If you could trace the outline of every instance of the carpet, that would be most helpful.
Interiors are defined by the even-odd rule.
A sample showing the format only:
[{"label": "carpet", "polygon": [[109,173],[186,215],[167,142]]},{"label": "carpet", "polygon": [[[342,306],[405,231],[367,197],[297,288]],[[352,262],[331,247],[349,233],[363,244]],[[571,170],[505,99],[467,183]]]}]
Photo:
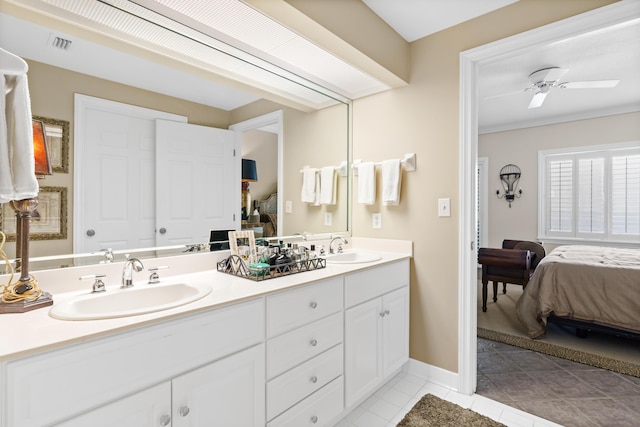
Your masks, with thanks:
[{"label": "carpet", "polygon": [[505,427],[507,426],[475,412],[439,398],[431,394],[426,394],[413,407],[405,416],[396,427],[457,427],[463,426],[480,427]]},{"label": "carpet", "polygon": [[491,300],[492,292],[490,288],[487,312],[482,312],[480,297],[481,293],[479,287],[477,333],[479,337],[589,365],[640,378],[640,344],[636,341],[591,332],[587,338],[577,338],[574,328],[549,323],[546,336],[534,340],[529,338],[517,318],[515,307],[516,302],[522,293],[522,288],[518,286],[507,286],[507,294],[503,294],[500,288],[496,304]]}]

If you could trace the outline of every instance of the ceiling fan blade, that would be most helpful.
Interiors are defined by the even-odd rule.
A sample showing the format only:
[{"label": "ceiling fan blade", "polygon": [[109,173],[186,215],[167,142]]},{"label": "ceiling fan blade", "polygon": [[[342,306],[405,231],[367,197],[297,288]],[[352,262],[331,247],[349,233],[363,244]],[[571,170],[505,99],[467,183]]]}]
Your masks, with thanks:
[{"label": "ceiling fan blade", "polygon": [[483,100],[489,100],[508,96],[515,95],[520,93],[524,93],[532,89],[528,88],[525,88],[527,89],[521,89],[513,91],[498,93],[499,94],[490,95],[482,97]]},{"label": "ceiling fan blade", "polygon": [[563,88],[608,88],[615,87],[619,82],[619,80],[602,80],[600,81],[591,81],[569,82],[565,82],[558,85],[558,87]]},{"label": "ceiling fan blade", "polygon": [[536,108],[540,107],[543,103],[548,93],[549,92],[537,92],[533,97],[528,107],[530,109]]},{"label": "ceiling fan blade", "polygon": [[543,81],[551,81],[553,82],[558,81],[570,70],[566,68],[551,68],[544,77]]}]

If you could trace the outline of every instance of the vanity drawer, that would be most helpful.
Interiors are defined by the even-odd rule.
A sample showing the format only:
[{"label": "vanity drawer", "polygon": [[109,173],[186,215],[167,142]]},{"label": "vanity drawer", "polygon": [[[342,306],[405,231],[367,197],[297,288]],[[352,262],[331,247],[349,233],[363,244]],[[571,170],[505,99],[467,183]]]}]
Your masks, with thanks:
[{"label": "vanity drawer", "polygon": [[307,426],[312,427],[328,426],[343,410],[343,376],[341,376],[273,420],[266,427],[303,427]]},{"label": "vanity drawer", "polygon": [[343,316],[340,312],[272,339],[267,342],[267,378],[270,379],[342,342],[343,338]]},{"label": "vanity drawer", "polygon": [[267,336],[271,337],[296,328],[342,310],[343,305],[342,278],[336,278],[293,290],[267,296]]},{"label": "vanity drawer", "polygon": [[267,419],[269,420],[280,414],[333,380],[343,374],[343,348],[341,344],[333,348],[267,383]]},{"label": "vanity drawer", "polygon": [[347,308],[372,299],[404,286],[409,286],[409,260],[403,260],[347,275],[345,278],[345,308]]}]

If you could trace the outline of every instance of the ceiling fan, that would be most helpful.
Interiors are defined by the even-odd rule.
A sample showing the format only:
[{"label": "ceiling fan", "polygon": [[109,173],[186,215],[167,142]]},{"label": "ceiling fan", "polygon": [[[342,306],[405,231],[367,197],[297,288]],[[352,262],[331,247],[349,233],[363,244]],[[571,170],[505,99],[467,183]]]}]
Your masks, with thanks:
[{"label": "ceiling fan", "polygon": [[534,91],[534,95],[528,107],[530,109],[537,108],[541,106],[549,92],[554,88],[567,89],[572,89],[577,88],[581,89],[602,88],[608,88],[615,87],[619,82],[619,80],[578,81],[574,82],[564,81],[560,79],[570,70],[566,68],[554,67],[548,67],[533,72],[528,76],[532,84],[523,91]]}]

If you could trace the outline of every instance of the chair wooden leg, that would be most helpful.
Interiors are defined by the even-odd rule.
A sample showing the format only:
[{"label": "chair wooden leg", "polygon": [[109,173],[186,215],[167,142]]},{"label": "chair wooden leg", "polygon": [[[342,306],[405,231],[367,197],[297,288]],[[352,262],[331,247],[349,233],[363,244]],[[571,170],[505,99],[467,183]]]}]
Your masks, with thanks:
[{"label": "chair wooden leg", "polygon": [[506,294],[506,287],[507,283],[505,282],[503,282],[503,294]]},{"label": "chair wooden leg", "polygon": [[482,311],[485,312],[487,311],[487,289],[488,281],[484,280],[482,282],[482,299],[483,303],[482,307]]},{"label": "chair wooden leg", "polygon": [[493,284],[493,301],[496,302],[497,302],[497,294],[498,282],[494,281]]}]

